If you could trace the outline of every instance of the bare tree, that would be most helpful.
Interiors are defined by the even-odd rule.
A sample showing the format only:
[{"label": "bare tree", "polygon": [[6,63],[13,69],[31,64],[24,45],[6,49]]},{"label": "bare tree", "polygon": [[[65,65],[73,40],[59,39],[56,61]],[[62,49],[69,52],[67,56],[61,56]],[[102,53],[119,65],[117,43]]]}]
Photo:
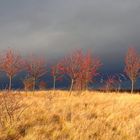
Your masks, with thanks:
[{"label": "bare tree", "polygon": [[33,91],[35,91],[36,81],[45,74],[46,74],[46,62],[44,58],[39,57],[32,55],[29,57],[28,58],[25,62],[25,68],[31,78],[33,78]]},{"label": "bare tree", "polygon": [[60,63],[58,63],[54,65],[51,67],[51,75],[53,78],[53,90],[57,89],[56,88],[56,81],[60,80],[59,81],[62,79],[63,73],[61,69],[62,67]]},{"label": "bare tree", "polygon": [[131,93],[133,93],[134,89],[134,85],[137,79],[139,73],[140,67],[140,56],[139,56],[134,48],[129,48],[127,54],[126,53],[125,64],[125,68],[124,70],[126,74],[129,78],[131,81]]},{"label": "bare tree", "polygon": [[115,87],[118,83],[119,82],[116,76],[112,75],[111,75],[109,76],[108,76],[105,82],[105,86],[104,87],[105,89],[104,90],[108,92],[109,91],[114,90]]}]

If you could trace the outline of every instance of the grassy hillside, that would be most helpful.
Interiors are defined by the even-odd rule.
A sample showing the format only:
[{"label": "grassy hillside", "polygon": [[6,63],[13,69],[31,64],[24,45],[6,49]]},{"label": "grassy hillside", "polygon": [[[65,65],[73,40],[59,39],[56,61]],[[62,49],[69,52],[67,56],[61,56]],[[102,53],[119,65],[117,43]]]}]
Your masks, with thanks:
[{"label": "grassy hillside", "polygon": [[[3,115],[4,109],[3,111],[1,107],[1,116],[0,120],[3,120],[0,126],[0,140],[17,140],[15,139],[22,140],[140,140],[140,95],[131,95],[126,93],[120,94],[116,93],[82,92],[84,93],[73,92],[71,96],[69,96],[69,93],[65,91],[57,91],[54,93],[51,91],[44,91],[42,92],[36,92],[34,96],[32,93],[22,93],[21,95],[17,95],[13,98],[4,97],[1,104],[5,101],[9,108],[18,106],[18,109],[10,116],[14,117],[9,121],[7,113],[4,117]],[[10,103],[10,99],[14,99],[12,103]],[[14,106],[15,102],[17,104]],[[5,116],[6,116],[7,114],[7,120]]]}]

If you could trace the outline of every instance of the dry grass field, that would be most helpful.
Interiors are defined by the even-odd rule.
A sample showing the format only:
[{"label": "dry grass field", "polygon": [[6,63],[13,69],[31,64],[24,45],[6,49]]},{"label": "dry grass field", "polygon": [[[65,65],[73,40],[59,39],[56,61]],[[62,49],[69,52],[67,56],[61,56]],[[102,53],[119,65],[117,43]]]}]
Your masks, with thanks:
[{"label": "dry grass field", "polygon": [[[12,119],[8,120],[8,115],[2,115],[7,113],[5,108],[5,110],[1,108],[0,121],[1,121],[0,128],[0,140],[140,140],[140,94],[133,94],[133,95],[125,93],[120,94],[118,93],[112,93],[90,92],[81,92],[83,93],[74,92],[69,97],[69,92],[63,91],[56,91],[55,93],[52,91],[43,91],[41,92],[35,92],[35,94],[31,93],[20,93],[20,95],[15,95],[12,103],[5,96],[4,105],[6,101],[6,103],[9,108],[15,108],[15,112],[11,116]],[[16,115],[19,113],[20,115]]]}]

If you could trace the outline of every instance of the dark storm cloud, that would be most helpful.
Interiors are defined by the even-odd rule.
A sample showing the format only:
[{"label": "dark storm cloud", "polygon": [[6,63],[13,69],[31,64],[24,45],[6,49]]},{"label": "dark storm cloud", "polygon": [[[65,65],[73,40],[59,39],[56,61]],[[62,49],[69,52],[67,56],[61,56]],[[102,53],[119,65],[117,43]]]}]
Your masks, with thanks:
[{"label": "dark storm cloud", "polygon": [[[94,53],[99,55],[99,56],[107,61],[109,60],[113,63],[116,61],[119,63],[129,45],[133,45],[140,50],[140,38],[140,19],[139,15],[140,11],[140,0],[74,0],[10,0],[0,0],[0,51],[8,47],[12,47],[24,52],[30,51],[35,52],[42,52],[49,56],[58,56],[62,54],[67,53],[75,48],[92,49]],[[112,59],[110,60],[110,56]]]}]

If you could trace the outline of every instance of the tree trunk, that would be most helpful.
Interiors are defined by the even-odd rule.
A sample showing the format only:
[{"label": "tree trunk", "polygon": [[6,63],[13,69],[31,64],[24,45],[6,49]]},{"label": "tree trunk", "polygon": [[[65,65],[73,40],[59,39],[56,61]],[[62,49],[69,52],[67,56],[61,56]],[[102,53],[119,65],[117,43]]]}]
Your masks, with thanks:
[{"label": "tree trunk", "polygon": [[9,76],[9,89],[8,87],[9,91],[11,91],[12,85],[12,76]]},{"label": "tree trunk", "polygon": [[56,77],[54,75],[53,82],[53,89],[55,92],[56,86]]},{"label": "tree trunk", "polygon": [[86,80],[85,90],[88,91],[88,81]]},{"label": "tree trunk", "polygon": [[85,87],[84,88],[86,89],[83,89],[87,91],[88,89],[88,80],[87,76],[88,78],[88,73],[86,71],[86,76],[85,83]]},{"label": "tree trunk", "polygon": [[121,88],[121,84],[119,84],[118,89],[117,91],[120,92]]},{"label": "tree trunk", "polygon": [[33,78],[33,95],[35,92],[36,80],[36,78]]},{"label": "tree trunk", "polygon": [[133,93],[134,89],[134,80],[132,80],[131,83],[131,95]]},{"label": "tree trunk", "polygon": [[74,80],[72,78],[71,83],[70,92],[70,96],[73,89]]}]

